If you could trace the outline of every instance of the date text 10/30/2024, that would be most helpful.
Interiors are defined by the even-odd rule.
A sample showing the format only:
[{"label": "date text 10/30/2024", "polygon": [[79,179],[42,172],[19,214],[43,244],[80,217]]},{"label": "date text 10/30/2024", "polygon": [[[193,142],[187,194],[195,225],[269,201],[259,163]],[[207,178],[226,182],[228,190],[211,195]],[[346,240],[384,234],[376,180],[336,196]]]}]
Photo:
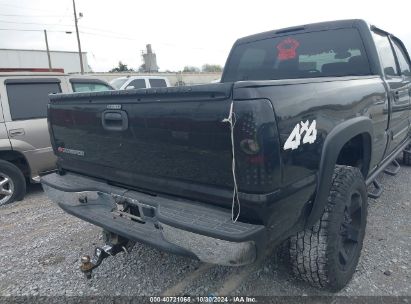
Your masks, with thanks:
[{"label": "date text 10/30/2024", "polygon": [[224,296],[204,296],[206,297],[198,296],[193,297],[189,296],[161,296],[157,297],[153,296],[155,297],[150,297],[150,302],[153,303],[256,303],[258,302],[255,297],[239,296],[228,297]]}]

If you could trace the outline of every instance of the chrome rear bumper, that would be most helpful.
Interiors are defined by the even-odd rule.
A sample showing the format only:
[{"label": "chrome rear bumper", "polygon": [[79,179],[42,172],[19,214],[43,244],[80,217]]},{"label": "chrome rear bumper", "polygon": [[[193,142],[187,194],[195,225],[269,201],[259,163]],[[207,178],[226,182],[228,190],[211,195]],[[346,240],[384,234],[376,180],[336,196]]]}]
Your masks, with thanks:
[{"label": "chrome rear bumper", "polygon": [[[226,210],[212,206],[204,206],[197,202],[178,201],[163,197],[153,196],[108,185],[102,182],[91,179],[87,182],[85,177],[69,174],[62,176],[54,173],[42,177],[43,188],[50,199],[70,214],[101,227],[106,230],[132,240],[145,243],[169,252],[195,257],[205,262],[222,265],[237,266],[253,263],[257,257],[257,245],[258,241],[264,233],[264,227],[240,222],[231,223],[231,213]],[[138,217],[134,216],[129,217],[118,209],[124,202],[138,211]],[[70,193],[70,189],[77,190]]]}]

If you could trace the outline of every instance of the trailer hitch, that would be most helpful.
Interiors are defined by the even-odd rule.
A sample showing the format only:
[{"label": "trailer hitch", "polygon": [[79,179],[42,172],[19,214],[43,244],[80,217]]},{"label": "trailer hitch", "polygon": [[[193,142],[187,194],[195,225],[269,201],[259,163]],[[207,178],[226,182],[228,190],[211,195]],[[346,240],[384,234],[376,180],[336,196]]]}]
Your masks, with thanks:
[{"label": "trailer hitch", "polygon": [[94,255],[91,257],[87,255],[82,256],[80,260],[81,262],[80,269],[85,275],[86,279],[92,279],[92,270],[96,268],[101,264],[103,260],[110,256],[114,256],[121,252],[130,253],[125,246],[117,245],[106,244],[101,247],[96,247],[94,251]]}]

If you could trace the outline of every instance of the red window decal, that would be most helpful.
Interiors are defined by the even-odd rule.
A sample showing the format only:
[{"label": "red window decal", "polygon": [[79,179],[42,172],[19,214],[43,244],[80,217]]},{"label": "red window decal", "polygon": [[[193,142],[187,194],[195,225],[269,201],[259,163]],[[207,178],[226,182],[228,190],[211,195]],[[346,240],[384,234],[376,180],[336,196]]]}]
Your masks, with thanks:
[{"label": "red window decal", "polygon": [[278,58],[280,61],[292,59],[296,57],[297,56],[296,51],[296,50],[299,46],[300,45],[298,41],[292,38],[286,38],[286,39],[282,41],[278,44],[276,48],[278,49]]}]

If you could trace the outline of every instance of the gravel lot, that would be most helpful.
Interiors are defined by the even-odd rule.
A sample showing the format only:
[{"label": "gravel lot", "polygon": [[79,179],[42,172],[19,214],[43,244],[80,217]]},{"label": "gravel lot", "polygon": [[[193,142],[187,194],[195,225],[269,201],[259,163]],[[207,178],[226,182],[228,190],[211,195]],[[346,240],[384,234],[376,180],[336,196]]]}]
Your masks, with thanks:
[{"label": "gravel lot", "polygon": [[[194,260],[165,253],[138,243],[130,255],[121,255],[106,260],[94,273],[93,279],[87,281],[78,269],[80,255],[92,253],[94,246],[102,243],[100,229],[66,214],[47,199],[39,185],[31,186],[30,192],[25,200],[11,205],[0,207],[0,296],[9,295],[184,295],[192,295],[323,295],[327,294],[294,279],[285,265],[276,262],[274,255],[258,264],[237,268],[208,265]],[[404,167],[396,177],[380,176],[385,191],[379,200],[369,200],[369,214],[366,238],[358,270],[349,285],[338,294],[343,295],[390,295],[411,296],[410,262],[411,240],[411,197],[410,193],[411,177],[411,167]]]}]

